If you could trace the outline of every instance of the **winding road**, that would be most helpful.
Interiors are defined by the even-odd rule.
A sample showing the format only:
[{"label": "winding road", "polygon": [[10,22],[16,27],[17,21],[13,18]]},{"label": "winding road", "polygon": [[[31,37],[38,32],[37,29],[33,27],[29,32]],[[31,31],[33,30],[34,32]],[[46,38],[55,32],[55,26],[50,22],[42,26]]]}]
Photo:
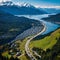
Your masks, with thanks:
[{"label": "winding road", "polygon": [[36,59],[32,54],[30,51],[29,46],[30,41],[32,40],[39,35],[43,33],[46,29],[46,27],[44,23],[42,23],[44,27],[43,27],[42,31],[38,32],[37,34],[33,36],[28,40],[27,41],[25,45],[25,49],[26,53],[31,59],[32,60],[36,60]]}]

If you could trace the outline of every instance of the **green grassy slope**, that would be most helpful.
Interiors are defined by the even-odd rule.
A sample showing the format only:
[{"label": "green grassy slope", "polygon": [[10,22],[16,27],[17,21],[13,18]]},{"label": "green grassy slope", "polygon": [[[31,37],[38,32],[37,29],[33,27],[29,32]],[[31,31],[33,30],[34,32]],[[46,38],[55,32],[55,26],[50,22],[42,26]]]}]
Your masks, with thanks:
[{"label": "green grassy slope", "polygon": [[30,49],[32,49],[34,48],[35,51],[42,56],[42,60],[53,60],[51,59],[56,60],[60,60],[60,29],[55,30],[57,31],[52,32],[49,36],[45,36],[44,38],[37,40],[35,40],[31,41],[29,48],[30,46]]},{"label": "green grassy slope", "polygon": [[60,31],[60,30],[53,32],[50,36],[47,36],[42,39],[38,40],[33,41],[35,40],[33,40],[30,44],[30,47],[36,47],[41,48],[45,50],[48,48],[52,48],[56,43],[57,41],[56,37],[57,39],[60,35],[59,31]]}]

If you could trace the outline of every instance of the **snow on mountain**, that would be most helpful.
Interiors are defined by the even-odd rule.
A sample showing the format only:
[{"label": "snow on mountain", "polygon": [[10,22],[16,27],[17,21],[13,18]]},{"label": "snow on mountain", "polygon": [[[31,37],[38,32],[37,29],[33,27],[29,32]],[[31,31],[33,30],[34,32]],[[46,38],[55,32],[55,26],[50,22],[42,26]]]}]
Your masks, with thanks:
[{"label": "snow on mountain", "polygon": [[22,3],[21,6],[28,7],[34,8],[36,7],[28,3]]},{"label": "snow on mountain", "polygon": [[0,9],[6,12],[10,13],[14,15],[29,15],[42,14],[46,14],[48,12],[45,12],[45,11],[41,9],[41,10],[32,5],[28,3],[22,3],[18,2],[20,3],[15,3],[11,1],[7,1],[5,2],[1,2],[0,5]]},{"label": "snow on mountain", "polygon": [[22,7],[30,7],[34,8],[34,6],[28,3],[23,3],[17,2],[17,3],[10,1],[6,1],[4,2],[0,2],[0,5],[6,5],[7,6],[12,5],[10,6],[15,5]]}]

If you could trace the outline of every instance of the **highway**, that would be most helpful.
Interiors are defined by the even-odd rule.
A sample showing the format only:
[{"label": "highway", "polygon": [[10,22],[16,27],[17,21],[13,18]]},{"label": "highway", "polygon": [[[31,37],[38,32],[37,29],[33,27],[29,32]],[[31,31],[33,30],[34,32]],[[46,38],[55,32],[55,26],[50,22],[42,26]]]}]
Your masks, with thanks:
[{"label": "highway", "polygon": [[25,45],[25,49],[26,53],[30,58],[32,60],[36,60],[36,59],[32,54],[30,51],[29,46],[30,41],[32,40],[39,35],[43,33],[46,29],[46,27],[44,23],[42,23],[44,27],[43,27],[42,31],[38,32],[37,34],[33,36],[28,40],[27,41]]}]

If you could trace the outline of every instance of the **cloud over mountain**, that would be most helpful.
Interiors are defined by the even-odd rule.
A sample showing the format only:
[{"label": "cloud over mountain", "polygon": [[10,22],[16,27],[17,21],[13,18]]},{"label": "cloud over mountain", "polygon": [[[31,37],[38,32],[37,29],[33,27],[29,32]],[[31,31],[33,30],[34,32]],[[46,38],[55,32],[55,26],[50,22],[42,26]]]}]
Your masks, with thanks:
[{"label": "cloud over mountain", "polygon": [[12,0],[0,0],[0,2],[3,2],[10,1]]}]

